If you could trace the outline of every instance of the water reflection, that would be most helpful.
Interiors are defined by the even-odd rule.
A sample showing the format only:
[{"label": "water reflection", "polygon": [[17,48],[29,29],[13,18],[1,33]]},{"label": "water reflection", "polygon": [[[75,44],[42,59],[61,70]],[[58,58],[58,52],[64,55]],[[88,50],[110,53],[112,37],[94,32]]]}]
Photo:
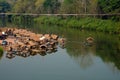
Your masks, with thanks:
[{"label": "water reflection", "polygon": [[[73,39],[79,43],[72,42],[67,43],[67,51],[69,55],[75,59],[75,61],[79,63],[81,67],[85,68],[88,67],[93,64],[93,62],[94,56],[98,56],[99,57],[106,63],[114,63],[115,66],[112,67],[118,67],[116,68],[120,69],[120,63],[119,59],[120,55],[119,56],[120,51],[119,46],[120,46],[120,42],[117,36],[112,36],[111,34],[111,36],[107,34],[106,35],[102,33],[96,34],[97,33],[91,34],[94,36],[95,40],[95,44],[92,46],[83,46],[83,44],[82,44],[85,39],[86,36],[90,34],[85,33],[87,34],[85,36],[84,32],[80,32],[82,33],[77,36],[79,36],[81,40],[78,39],[78,37],[74,36],[68,37],[69,40],[72,41]],[[76,33],[72,33],[75,35],[76,35]],[[72,39],[70,38],[72,37]],[[84,35],[81,35],[82,34]]]},{"label": "water reflection", "polygon": [[5,27],[6,25],[6,19],[4,14],[1,14],[0,17],[0,26]]},{"label": "water reflection", "polygon": [[116,37],[103,36],[99,35],[97,38],[97,44],[96,51],[97,49],[96,55],[100,56],[104,62],[108,63],[113,62],[114,62],[115,66],[119,69],[120,69],[120,63],[119,59],[120,55],[119,52],[120,54],[120,47],[119,49],[120,43],[120,42],[118,38]]},{"label": "water reflection", "polygon": [[[53,52],[52,51],[49,53],[44,52],[46,51],[38,52],[33,52],[35,51],[31,52],[33,51],[28,52],[30,51],[26,52],[22,51],[23,52],[18,52],[10,53],[6,53],[6,58],[12,59],[13,58],[16,56],[22,57],[25,58],[32,56],[35,56],[39,54],[41,56],[46,56],[48,54],[52,54]],[[55,51],[54,50],[54,52],[55,52]]]},{"label": "water reflection", "polygon": [[[58,26],[57,27],[52,25],[44,25],[37,23],[33,24],[33,20],[32,19],[27,19],[30,16],[27,16],[26,19],[29,22],[25,21],[27,22],[21,20],[20,22],[16,22],[17,27],[18,26],[25,28],[27,28],[35,32],[36,33],[44,33],[42,34],[48,33],[52,34],[52,33],[56,34],[61,35],[62,38],[64,36],[67,40],[67,42],[65,44],[65,49],[67,50],[67,54],[72,58],[74,58],[74,59],[82,68],[86,68],[91,66],[92,64],[93,66],[93,61],[95,57],[97,57],[101,58],[104,62],[104,63],[108,64],[109,63],[113,63],[116,68],[120,70],[120,59],[119,61],[120,53],[119,55],[120,51],[120,41],[117,35],[113,35],[105,34],[100,32],[96,32],[82,31],[66,28]],[[90,36],[94,38],[94,43],[95,41],[94,45],[90,46],[86,45],[88,46],[84,45],[85,40]],[[15,23],[15,21],[18,21],[16,20],[15,20],[11,23]],[[43,56],[45,55],[47,54],[43,54]],[[32,20],[32,21],[30,21],[28,20]],[[23,18],[25,18],[24,16]]]},{"label": "water reflection", "polygon": [[65,45],[67,46],[67,51],[70,57],[71,55],[72,59],[73,57],[74,59],[80,66],[80,67],[85,68],[90,67],[93,63],[93,57],[95,54],[96,49],[95,44],[91,46],[87,45],[84,44],[84,42],[78,43],[80,42],[69,42]]}]

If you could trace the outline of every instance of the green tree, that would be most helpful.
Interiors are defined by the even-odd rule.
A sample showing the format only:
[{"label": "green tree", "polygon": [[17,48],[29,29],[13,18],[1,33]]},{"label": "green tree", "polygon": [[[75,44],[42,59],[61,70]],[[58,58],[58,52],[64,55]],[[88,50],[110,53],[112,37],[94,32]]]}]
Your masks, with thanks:
[{"label": "green tree", "polygon": [[98,0],[89,0],[89,5],[87,6],[88,8],[88,13],[93,14],[99,13],[98,12],[99,9],[98,4]]},{"label": "green tree", "polygon": [[73,6],[74,0],[64,0],[61,5],[61,10],[60,8],[61,13],[68,13],[68,14],[73,12]]},{"label": "green tree", "polygon": [[34,13],[35,7],[34,2],[36,1],[34,0],[17,0],[15,3],[14,7],[13,5],[13,12],[23,13],[27,12],[30,13]]},{"label": "green tree", "polygon": [[101,10],[101,13],[120,13],[120,0],[99,0],[99,6]]},{"label": "green tree", "polygon": [[58,12],[60,8],[60,4],[59,0],[45,0],[45,2],[43,4],[44,9],[45,13],[58,13]]},{"label": "green tree", "polygon": [[11,7],[9,3],[4,0],[0,1],[0,12],[7,12],[11,10]]},{"label": "green tree", "polygon": [[97,1],[99,0],[64,0],[63,4],[62,2],[61,12],[64,13],[68,13],[72,14],[70,13],[79,14],[83,14],[90,13],[97,12],[97,3],[98,5]]},{"label": "green tree", "polygon": [[35,12],[38,13],[42,13],[43,11],[43,2],[44,4],[45,0],[35,0]]}]

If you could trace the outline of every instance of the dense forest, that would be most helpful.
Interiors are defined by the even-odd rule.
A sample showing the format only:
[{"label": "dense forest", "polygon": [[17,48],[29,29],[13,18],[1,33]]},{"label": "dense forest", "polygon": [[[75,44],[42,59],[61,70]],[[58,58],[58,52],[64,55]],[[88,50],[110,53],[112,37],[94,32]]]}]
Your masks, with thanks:
[{"label": "dense forest", "polygon": [[81,13],[84,14],[103,13],[119,13],[120,11],[120,0],[0,0],[0,12],[12,12],[27,13],[66,13],[70,14],[74,13],[79,14]]}]

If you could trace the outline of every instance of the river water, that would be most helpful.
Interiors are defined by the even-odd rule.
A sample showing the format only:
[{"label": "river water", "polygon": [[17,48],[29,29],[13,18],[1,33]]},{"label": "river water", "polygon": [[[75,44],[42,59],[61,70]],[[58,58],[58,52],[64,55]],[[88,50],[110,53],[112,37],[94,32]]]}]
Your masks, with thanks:
[{"label": "river water", "polygon": [[[96,32],[80,30],[76,29],[65,28],[62,26],[44,25],[36,23],[28,24],[29,23],[23,24],[17,24],[11,25],[11,23],[3,23],[10,27],[16,26],[22,28],[26,28],[36,33],[43,33],[43,34],[47,33],[52,34],[52,33],[57,34],[61,37],[67,38],[66,39],[66,43],[64,47],[58,46],[58,51],[56,52],[51,53],[47,53],[47,55],[43,56],[40,55],[32,56],[26,58],[20,57],[18,56],[12,59],[10,59],[6,58],[6,53],[2,54],[0,54],[0,80],[120,80],[120,41],[117,35],[108,34],[100,32]],[[91,37],[90,36],[94,38],[94,43],[92,46],[86,45],[84,43],[87,37]],[[3,26],[2,24],[1,27]]]}]

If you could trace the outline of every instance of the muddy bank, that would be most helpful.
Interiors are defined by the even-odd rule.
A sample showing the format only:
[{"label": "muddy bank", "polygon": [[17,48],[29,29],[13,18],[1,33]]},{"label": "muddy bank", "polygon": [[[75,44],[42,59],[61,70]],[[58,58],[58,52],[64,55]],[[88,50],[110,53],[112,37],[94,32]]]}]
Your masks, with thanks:
[{"label": "muddy bank", "polygon": [[31,31],[23,29],[11,28],[0,28],[0,44],[3,48],[6,53],[6,57],[12,59],[10,58],[14,58],[16,56],[26,57],[33,56],[39,54],[43,56],[44,56],[48,53],[56,52],[57,50],[58,45],[59,45],[63,48],[64,48],[65,42],[65,38],[60,38],[59,35],[53,34],[38,34],[34,33]]}]

